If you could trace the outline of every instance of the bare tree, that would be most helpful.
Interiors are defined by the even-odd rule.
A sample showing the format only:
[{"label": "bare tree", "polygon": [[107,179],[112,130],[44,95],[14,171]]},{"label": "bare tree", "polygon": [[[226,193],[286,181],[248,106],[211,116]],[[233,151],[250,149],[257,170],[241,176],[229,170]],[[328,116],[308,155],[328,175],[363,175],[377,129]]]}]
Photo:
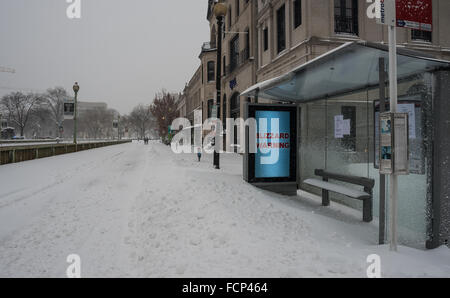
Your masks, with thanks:
[{"label": "bare tree", "polygon": [[132,125],[137,131],[140,138],[144,138],[145,137],[147,132],[151,125],[152,121],[152,115],[149,106],[146,106],[141,104],[137,106],[136,106],[130,114],[129,117],[129,121]]},{"label": "bare tree", "polygon": [[64,120],[64,102],[69,96],[64,88],[61,87],[49,88],[45,94],[44,93],[45,102],[51,112],[51,119],[54,123],[56,127],[57,134],[61,138],[60,131],[60,127],[62,127]]},{"label": "bare tree", "polygon": [[34,110],[34,111],[30,116],[27,127],[24,132],[27,136],[35,138],[42,138],[55,137],[58,135],[54,135],[54,124],[51,118],[51,111],[49,110],[47,105],[43,104],[38,104]]},{"label": "bare tree", "polygon": [[117,118],[117,111],[110,109],[106,109],[99,108],[87,110],[80,114],[79,121],[79,130],[80,134],[87,138],[94,139],[106,138],[110,138],[115,137],[113,130],[113,120]]},{"label": "bare tree", "polygon": [[168,128],[171,123],[176,119],[178,115],[177,111],[176,94],[172,94],[163,90],[162,92],[156,95],[153,103],[150,108],[151,111],[156,120],[158,127],[158,132],[160,136],[164,139],[166,139],[168,135]]},{"label": "bare tree", "polygon": [[0,104],[2,105],[7,112],[9,120],[15,124],[20,130],[20,135],[24,137],[24,130],[31,116],[35,111],[38,106],[42,101],[42,96],[38,94],[32,93],[24,94],[20,92],[13,92],[2,97]]}]

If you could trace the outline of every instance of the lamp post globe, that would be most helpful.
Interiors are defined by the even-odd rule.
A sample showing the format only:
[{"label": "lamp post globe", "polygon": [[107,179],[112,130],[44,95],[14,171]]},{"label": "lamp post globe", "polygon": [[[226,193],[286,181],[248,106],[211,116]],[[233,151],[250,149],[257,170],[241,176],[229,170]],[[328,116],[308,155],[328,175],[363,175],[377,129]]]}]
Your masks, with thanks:
[{"label": "lamp post globe", "polygon": [[73,86],[73,90],[75,93],[79,93],[78,92],[80,88],[77,82],[75,82],[75,84]]},{"label": "lamp post globe", "polygon": [[227,13],[227,5],[225,3],[221,2],[217,2],[214,7],[213,11],[216,18],[220,17],[224,17]]}]

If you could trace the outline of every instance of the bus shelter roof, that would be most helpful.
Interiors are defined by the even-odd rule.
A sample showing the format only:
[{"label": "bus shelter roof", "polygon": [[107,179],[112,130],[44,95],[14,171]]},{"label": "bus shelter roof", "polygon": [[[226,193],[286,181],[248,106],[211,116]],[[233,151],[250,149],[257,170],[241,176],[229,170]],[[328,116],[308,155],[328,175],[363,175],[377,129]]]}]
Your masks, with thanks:
[{"label": "bus shelter roof", "polygon": [[[385,69],[388,69],[388,45],[378,44],[362,41],[346,43],[302,65],[283,75],[258,83],[244,91],[241,95],[249,97],[260,97],[279,101],[296,102],[306,102],[344,94],[379,85],[379,58],[385,58]],[[450,61],[434,59],[423,53],[409,50],[399,47],[397,51],[398,69],[398,79],[402,80],[424,72],[431,72],[443,69],[450,70]]]}]

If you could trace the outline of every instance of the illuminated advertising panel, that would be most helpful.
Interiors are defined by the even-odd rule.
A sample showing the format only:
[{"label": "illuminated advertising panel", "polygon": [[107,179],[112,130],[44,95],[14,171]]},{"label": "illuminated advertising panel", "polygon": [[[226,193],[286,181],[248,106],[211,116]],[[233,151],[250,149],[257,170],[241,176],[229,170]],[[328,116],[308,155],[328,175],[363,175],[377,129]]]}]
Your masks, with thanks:
[{"label": "illuminated advertising panel", "polygon": [[247,181],[251,183],[278,182],[297,182],[297,158],[296,154],[297,142],[297,107],[292,105],[248,104],[246,117],[255,119],[256,125],[256,131],[247,130],[246,140],[252,142],[252,140],[256,141],[256,152],[250,152],[246,153],[246,172],[244,175]]},{"label": "illuminated advertising panel", "polygon": [[256,139],[257,145],[257,152],[255,156],[255,177],[258,178],[290,177],[290,154],[291,140],[290,117],[290,112],[282,111],[256,111],[255,116],[257,127],[257,135]]}]

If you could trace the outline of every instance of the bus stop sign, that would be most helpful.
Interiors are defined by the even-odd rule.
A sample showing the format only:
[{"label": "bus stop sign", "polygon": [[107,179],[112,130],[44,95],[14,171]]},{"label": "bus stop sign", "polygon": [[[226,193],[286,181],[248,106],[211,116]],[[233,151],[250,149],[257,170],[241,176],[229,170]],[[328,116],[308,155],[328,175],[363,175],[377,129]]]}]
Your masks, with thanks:
[{"label": "bus stop sign", "polygon": [[397,0],[396,5],[397,27],[402,27],[425,31],[432,31],[432,0]]},{"label": "bus stop sign", "polygon": [[377,17],[377,23],[385,25],[395,26],[399,27],[425,31],[432,31],[432,0],[376,0],[378,3],[377,11],[381,14]]}]

